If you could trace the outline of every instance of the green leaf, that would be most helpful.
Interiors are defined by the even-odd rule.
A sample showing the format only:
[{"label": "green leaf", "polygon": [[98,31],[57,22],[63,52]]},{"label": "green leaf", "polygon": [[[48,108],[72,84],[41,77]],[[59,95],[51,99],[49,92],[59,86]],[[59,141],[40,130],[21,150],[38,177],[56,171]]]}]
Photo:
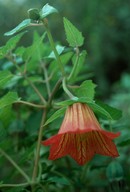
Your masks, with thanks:
[{"label": "green leaf", "polygon": [[63,108],[62,108],[58,110],[45,122],[44,126],[50,123],[62,115],[63,115],[66,109],[65,107]]},{"label": "green leaf", "polygon": [[43,33],[42,36],[39,35],[37,31],[34,32],[33,43],[31,51],[32,53],[31,57],[35,58],[34,57],[35,54],[39,61],[40,60],[41,61],[43,56],[46,54],[48,46],[47,48],[47,45],[42,41],[44,40],[46,36],[46,32]]},{"label": "green leaf", "polygon": [[90,107],[91,107],[94,112],[102,116],[103,117],[113,120],[117,120],[118,119],[122,116],[122,112],[119,110],[109,106],[109,105],[99,102],[95,103],[97,102],[87,99],[89,98],[84,97],[80,97],[77,102],[85,103]]},{"label": "green leaf", "polygon": [[[25,52],[23,54],[23,59],[27,61],[28,60],[31,58],[34,59],[32,60],[36,59],[35,61],[35,63],[37,59],[38,61],[41,60],[42,53],[43,47],[43,39],[44,39],[46,35],[46,31],[45,33],[42,33],[44,34],[40,37],[37,33],[36,31],[34,34],[34,37],[33,44],[25,49]],[[34,67],[37,66],[36,64]]]},{"label": "green leaf", "polygon": [[[53,73],[55,76],[58,75],[59,67],[58,69],[57,61],[55,60],[53,60],[50,65],[48,69],[49,73],[51,74],[53,70]],[[73,54],[73,52],[67,52],[67,53],[60,55],[60,58],[63,65],[64,66],[68,63],[71,58]]]},{"label": "green leaf", "polygon": [[112,119],[117,120],[121,118],[122,116],[122,111],[118,109],[115,108],[101,102],[101,101],[97,101],[99,102],[95,102],[101,107],[105,109],[103,110],[105,110],[111,115]]},{"label": "green leaf", "polygon": [[58,183],[62,185],[70,185],[72,184],[68,181],[70,180],[64,177],[65,178],[61,177],[63,178],[55,176],[54,176],[52,178],[51,176],[48,180],[47,178],[47,182],[56,183]]},{"label": "green leaf", "polygon": [[18,34],[15,36],[9,39],[5,46],[0,47],[0,58],[4,57],[4,55],[5,57],[8,52],[13,50],[14,49],[21,38],[25,33],[26,32],[21,32],[23,33]]},{"label": "green leaf", "polygon": [[96,85],[91,81],[93,80],[87,80],[85,81],[78,87],[73,90],[76,96],[80,98],[83,97],[88,98],[88,100],[93,100],[94,99],[95,89]]},{"label": "green leaf", "polygon": [[13,114],[11,105],[9,105],[1,109],[0,110],[0,120],[3,124],[4,127],[8,127],[10,123],[12,118],[12,112]]},{"label": "green leaf", "polygon": [[[43,81],[42,77],[33,75],[32,77],[28,77],[28,78],[32,83],[36,82],[34,83],[39,83],[43,82]],[[26,80],[24,80],[23,83],[24,86],[27,86],[28,85],[28,81]]]},{"label": "green leaf", "polygon": [[94,112],[99,114],[100,115],[104,117],[112,120],[113,119],[111,115],[112,114],[108,114],[110,113],[103,108],[94,102],[86,102],[89,106],[90,107],[91,107]]},{"label": "green leaf", "polygon": [[31,23],[31,19],[27,19],[23,20],[20,24],[10,31],[5,33],[4,35],[7,36],[13,35],[14,34],[29,26]]},{"label": "green leaf", "polygon": [[21,165],[26,162],[28,161],[26,160],[31,160],[33,157],[33,152],[35,148],[35,143],[30,146],[27,147],[29,148],[23,148],[23,150],[21,152],[19,161],[19,165]]},{"label": "green leaf", "polygon": [[40,18],[42,19],[48,16],[49,15],[50,15],[54,13],[58,13],[57,9],[56,9],[48,4],[47,4],[44,6],[43,7],[40,13]]},{"label": "green leaf", "polygon": [[[56,49],[59,55],[64,51],[65,47],[60,45],[58,45],[57,44]],[[52,51],[47,58],[54,58],[55,59],[56,58],[54,52]]]},{"label": "green leaf", "polygon": [[6,130],[1,122],[0,123],[0,141],[2,141],[6,138],[7,134]]},{"label": "green leaf", "polygon": [[22,119],[15,119],[15,120],[11,122],[8,130],[9,133],[12,134],[18,132],[16,133],[21,132],[22,132],[24,128],[24,123]]},{"label": "green leaf", "polygon": [[[96,113],[102,116],[103,117],[107,118],[112,120],[113,118],[113,117],[109,112],[99,105],[94,101],[91,100],[85,97],[81,97],[79,98],[74,102],[72,103],[80,102],[81,103],[85,103]],[[72,101],[71,99],[70,101]]]},{"label": "green leaf", "polygon": [[84,97],[82,97],[78,98],[76,97],[71,100],[68,100],[61,102],[56,103],[56,105],[60,106],[61,107],[66,107],[75,103],[85,103],[96,113],[108,119],[115,120],[120,117],[121,117],[121,111],[120,111],[105,104],[102,104],[102,106],[99,102],[97,103],[90,98]]},{"label": "green leaf", "polygon": [[70,46],[75,47],[79,47],[83,45],[84,41],[84,37],[83,37],[81,32],[79,32],[79,31],[68,19],[64,18],[63,20],[64,24],[64,26],[66,34],[67,40]]},{"label": "green leaf", "polygon": [[21,46],[22,47],[18,47],[15,51],[15,54],[18,56],[22,57],[26,49],[25,47]]},{"label": "green leaf", "polygon": [[74,103],[78,102],[79,101],[80,102],[78,98],[76,96],[75,98],[71,100],[67,100],[60,102],[56,103],[56,105],[62,107],[66,107],[73,104]]},{"label": "green leaf", "polygon": [[[71,82],[77,80],[77,75],[80,73],[78,72],[82,72],[84,69],[85,71],[84,64],[86,57],[87,53],[84,49],[80,54],[78,59],[78,63],[76,69],[72,80],[71,81]],[[72,59],[73,66],[74,64],[75,66],[75,64],[77,60],[77,54],[75,54]]]},{"label": "green leaf", "polygon": [[10,72],[11,71],[4,70],[6,71],[0,71],[0,87],[2,87],[2,88],[11,80],[13,76]]},{"label": "green leaf", "polygon": [[5,85],[5,88],[12,89],[12,87],[16,86],[16,85],[19,81],[19,80],[23,78],[23,77],[18,74],[19,75],[15,75],[9,80],[11,81],[7,81],[9,82]]},{"label": "green leaf", "polygon": [[122,147],[127,146],[129,146],[130,144],[130,137],[129,139],[125,139],[127,140],[121,141],[119,144],[118,142],[118,146]]},{"label": "green leaf", "polygon": [[0,100],[0,109],[1,109],[9,105],[10,105],[19,100],[18,96],[16,92],[8,92],[7,94],[3,96]]},{"label": "green leaf", "polygon": [[11,50],[13,50],[14,49],[21,38],[27,31],[23,31],[25,32],[22,32],[9,39],[7,43],[6,44],[6,49]]}]

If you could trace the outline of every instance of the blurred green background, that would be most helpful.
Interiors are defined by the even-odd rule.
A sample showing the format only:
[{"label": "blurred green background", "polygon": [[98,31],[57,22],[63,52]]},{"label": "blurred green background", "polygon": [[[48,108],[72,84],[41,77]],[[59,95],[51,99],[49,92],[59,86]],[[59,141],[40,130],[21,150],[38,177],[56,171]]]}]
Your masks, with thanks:
[{"label": "blurred green background", "polygon": [[[14,27],[24,19],[28,17],[27,10],[31,8],[42,8],[43,5],[47,3],[57,8],[59,12],[59,15],[54,15],[50,17],[50,24],[55,40],[61,41],[66,44],[64,31],[63,30],[63,26],[62,17],[64,16],[68,18],[74,25],[78,27],[83,34],[85,38],[85,43],[84,47],[88,53],[88,58],[87,63],[90,67],[94,73],[94,78],[96,83],[98,84],[99,96],[106,97],[110,95],[112,88],[113,83],[117,82],[120,78],[123,73],[129,73],[130,69],[130,5],[129,0],[121,1],[123,0],[93,0],[95,1],[87,0],[83,0],[79,1],[71,0],[68,1],[64,0],[52,0],[48,1],[40,0],[19,0],[0,0],[0,38],[1,36],[0,46],[4,44],[9,39],[2,34],[10,30]],[[29,45],[32,39],[30,33],[34,29],[28,29],[30,31],[22,41],[22,45]],[[39,28],[39,33],[43,32],[43,28]]]}]

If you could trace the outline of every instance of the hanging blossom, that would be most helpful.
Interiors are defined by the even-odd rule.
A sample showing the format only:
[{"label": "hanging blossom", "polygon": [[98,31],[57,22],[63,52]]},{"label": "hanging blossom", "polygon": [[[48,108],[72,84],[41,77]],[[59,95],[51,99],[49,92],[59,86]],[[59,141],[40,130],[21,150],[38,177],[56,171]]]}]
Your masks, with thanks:
[{"label": "hanging blossom", "polygon": [[79,165],[83,165],[90,160],[91,160],[94,155],[97,154],[114,157],[120,156],[119,155],[115,145],[112,140],[120,135],[120,133],[114,133],[106,131],[102,129],[93,112],[88,105],[81,103],[76,103],[70,106],[69,106],[67,110],[66,111],[65,116],[60,129],[57,135],[55,135],[48,139],[42,142],[42,144],[46,146],[50,145],[50,152],[49,159],[52,160],[63,157],[63,156],[70,155]]}]

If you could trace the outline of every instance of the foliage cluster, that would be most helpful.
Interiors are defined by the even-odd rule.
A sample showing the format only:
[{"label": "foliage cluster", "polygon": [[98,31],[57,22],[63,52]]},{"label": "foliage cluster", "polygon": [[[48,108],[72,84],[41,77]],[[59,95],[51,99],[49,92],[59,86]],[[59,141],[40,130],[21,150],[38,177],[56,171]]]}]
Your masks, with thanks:
[{"label": "foliage cluster", "polygon": [[[0,48],[0,57],[1,61],[0,72],[0,124],[1,140],[0,147],[1,159],[0,161],[1,173],[0,177],[1,181],[0,186],[2,191],[12,192],[17,191],[57,191],[78,191],[85,192],[86,190],[93,191],[127,191],[130,187],[129,185],[130,175],[128,171],[130,160],[126,158],[129,151],[129,145],[130,141],[129,134],[129,121],[128,116],[130,115],[129,106],[129,83],[130,78],[129,74],[123,74],[121,81],[122,89],[111,97],[110,104],[114,105],[123,110],[124,114],[120,121],[114,121],[121,117],[121,112],[114,108],[100,102],[94,100],[95,90],[95,84],[88,78],[92,77],[85,59],[87,55],[86,50],[81,50],[84,43],[84,38],[81,32],[66,18],[63,19],[65,33],[68,46],[63,46],[62,43],[54,43],[48,24],[47,16],[58,11],[47,4],[41,10],[35,9],[28,10],[30,19],[26,19],[14,29],[6,33],[6,35],[16,35],[9,39],[5,45]],[[76,101],[85,102],[90,105],[97,115],[103,127],[109,130],[110,128],[115,131],[120,130],[124,133],[117,141],[117,145],[121,156],[115,160],[106,157],[96,156],[90,163],[83,167],[78,166],[73,160],[67,157],[52,162],[47,160],[48,154],[48,148],[42,147],[39,154],[36,145],[38,135],[44,139],[57,132],[60,126],[64,112],[64,108]],[[29,26],[41,27],[43,25],[46,32],[41,35],[35,31],[33,35],[33,40],[31,45],[27,46],[18,46],[18,42],[27,35],[26,31],[15,34]],[[38,176],[34,167],[34,158],[41,156],[37,166],[38,170]],[[118,89],[118,83],[113,88]],[[73,94],[77,97],[72,98]],[[51,43],[48,43],[47,37]],[[43,134],[38,132],[42,130]],[[47,110],[47,114],[43,113]],[[68,95],[70,98],[68,101]],[[44,125],[46,125],[43,131]]]},{"label": "foliage cluster", "polygon": [[[66,0],[57,0],[53,1],[51,0],[47,2],[50,3],[60,11],[60,15],[66,15],[68,19],[71,19],[76,26],[82,31],[85,38],[85,42],[84,46],[87,50],[89,54],[89,58],[87,58],[90,67],[94,73],[93,77],[99,86],[98,90],[99,94],[103,99],[109,96],[111,92],[111,86],[114,82],[119,80],[121,76],[122,72],[130,71],[130,58],[129,54],[130,48],[129,40],[130,34],[130,5],[128,0],[124,1],[120,0],[94,0],[96,1],[83,0],[75,3],[75,0],[69,0],[66,4]],[[30,1],[24,0],[20,1],[14,0],[11,1],[7,0],[2,2],[1,0],[0,13],[0,25],[1,27],[0,34],[2,38],[4,32],[9,30],[17,25],[17,23],[20,23],[22,19],[27,17],[26,11],[31,7],[36,7],[41,8],[43,4],[47,4],[45,0],[41,2],[40,0],[34,1],[35,0]],[[61,17],[54,15],[55,23],[50,19],[51,27],[52,31],[55,39],[62,42],[67,45],[65,39]],[[26,34],[22,39],[22,44],[29,45],[32,39],[31,38],[34,28],[29,28],[30,33]],[[6,42],[7,38],[5,37],[1,39],[0,44],[2,45]],[[37,30],[42,34],[41,27]]]}]

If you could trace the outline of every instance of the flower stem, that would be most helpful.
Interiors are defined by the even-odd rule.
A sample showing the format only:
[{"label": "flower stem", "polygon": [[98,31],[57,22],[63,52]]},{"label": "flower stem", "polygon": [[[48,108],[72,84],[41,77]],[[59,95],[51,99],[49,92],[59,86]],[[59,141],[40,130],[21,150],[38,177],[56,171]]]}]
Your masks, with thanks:
[{"label": "flower stem", "polygon": [[43,103],[44,104],[46,104],[46,101],[37,88],[30,80],[26,75],[23,75],[26,80],[34,90],[37,94]]},{"label": "flower stem", "polygon": [[83,168],[81,175],[81,180],[85,182],[86,182],[89,170],[89,164],[90,163],[86,164]]},{"label": "flower stem", "polygon": [[34,165],[33,173],[32,178],[32,182],[34,182],[35,181],[37,176],[38,170],[39,157],[41,144],[43,130],[44,128],[44,126],[43,126],[45,122],[47,113],[47,109],[46,107],[43,113],[42,119],[40,124],[40,128],[38,136],[38,140],[37,144],[36,153]]},{"label": "flower stem", "polygon": [[112,126],[111,120],[109,118],[109,128],[111,132],[113,131]]},{"label": "flower stem", "polygon": [[74,80],[73,79],[75,76],[78,65],[79,61],[79,49],[80,48],[76,47],[76,59],[74,65],[70,74],[68,78],[68,81]]},{"label": "flower stem", "polygon": [[62,81],[62,79],[59,79],[55,85],[53,89],[49,99],[48,102],[48,107],[50,105],[55,94],[61,85]]},{"label": "flower stem", "polygon": [[55,45],[54,41],[49,28],[47,19],[44,19],[43,22],[43,24],[46,30],[49,41],[52,49],[55,55],[58,65],[63,77],[65,76],[65,72],[60,58],[56,48]]},{"label": "flower stem", "polygon": [[68,89],[66,83],[66,79],[64,77],[62,82],[63,88],[65,92],[71,99],[75,97]]},{"label": "flower stem", "polygon": [[22,176],[26,179],[28,183],[30,183],[30,179],[28,175],[22,170],[10,156],[4,151],[0,148],[0,152],[12,165],[17,169],[19,173],[21,173]]},{"label": "flower stem", "polygon": [[25,101],[19,100],[20,101],[16,101],[15,103],[19,103],[27,105],[33,107],[38,108],[42,108],[42,109],[46,107],[43,105],[39,105]]},{"label": "flower stem", "polygon": [[48,95],[50,98],[51,92],[49,81],[47,70],[45,64],[46,63],[41,62],[41,66],[42,66],[45,78],[45,81]]},{"label": "flower stem", "polygon": [[44,104],[46,104],[46,101],[37,88],[32,82],[31,80],[30,82],[30,80],[26,75],[25,73],[22,73],[21,69],[18,65],[14,58],[12,56],[8,55],[7,54],[7,59],[8,59],[14,64],[17,69],[25,79],[30,85],[37,94],[43,103]]},{"label": "flower stem", "polygon": [[23,187],[27,186],[31,184],[37,184],[37,182],[34,183],[30,182],[25,182],[27,183],[14,184],[0,184],[0,188],[3,188],[10,187],[8,188],[13,187]]},{"label": "flower stem", "polygon": [[[37,144],[36,153],[33,172],[32,178],[32,182],[35,182],[37,176],[38,170],[39,158],[41,143],[42,137],[42,133],[44,128],[44,124],[46,119],[47,111],[47,106],[44,110],[40,126],[40,128],[38,136],[38,140]],[[61,84],[62,80],[60,78],[56,84],[53,90],[52,91],[52,92],[48,100],[47,105],[49,107],[51,103],[54,96]],[[39,177],[40,179],[40,174]]]}]

